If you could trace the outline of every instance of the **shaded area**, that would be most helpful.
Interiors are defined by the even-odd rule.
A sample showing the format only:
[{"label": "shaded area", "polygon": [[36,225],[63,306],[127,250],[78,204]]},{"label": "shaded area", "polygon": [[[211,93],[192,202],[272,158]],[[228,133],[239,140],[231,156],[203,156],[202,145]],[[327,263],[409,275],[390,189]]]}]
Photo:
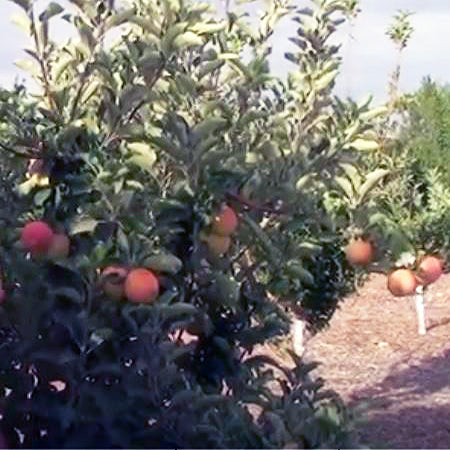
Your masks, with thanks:
[{"label": "shaded area", "polygon": [[366,442],[373,448],[381,448],[402,449],[406,448],[417,449],[447,449],[450,445],[450,431],[448,427],[450,414],[450,406],[440,406],[432,407],[416,406],[401,409],[396,412],[384,411],[380,410],[377,414],[372,414],[371,419],[358,430],[358,434],[361,442]]},{"label": "shaded area", "polygon": [[[441,356],[429,358],[422,361],[420,365],[409,366],[403,369],[393,368],[393,373],[388,376],[381,382],[375,385],[352,393],[349,406],[362,413],[365,417],[360,423],[358,428],[360,440],[378,446],[393,448],[450,448],[450,350],[446,350]],[[401,362],[400,367],[407,365]]]},{"label": "shaded area", "polygon": [[371,274],[359,293],[348,297],[331,320],[329,328],[309,340],[305,355],[307,361],[315,360],[322,362],[315,372],[326,380],[326,386],[338,392],[346,402],[355,411],[356,429],[362,443],[373,448],[450,448],[450,275],[443,275],[427,292],[425,309],[427,325],[427,334],[423,336],[417,334],[417,322],[413,298],[393,298],[386,288],[386,276],[379,274]]}]

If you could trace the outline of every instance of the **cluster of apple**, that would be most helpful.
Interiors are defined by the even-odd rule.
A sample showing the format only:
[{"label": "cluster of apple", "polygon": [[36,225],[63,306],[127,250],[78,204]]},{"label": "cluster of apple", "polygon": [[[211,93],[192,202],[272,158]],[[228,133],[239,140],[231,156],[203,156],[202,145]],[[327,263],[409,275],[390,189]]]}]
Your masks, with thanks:
[{"label": "cluster of apple", "polygon": [[388,280],[388,288],[394,296],[404,296],[413,294],[419,285],[427,286],[436,281],[442,274],[444,265],[442,260],[435,256],[428,255],[421,260],[419,264],[416,272],[406,268],[397,269],[390,273]]},{"label": "cluster of apple", "polygon": [[[113,298],[120,299],[124,297],[132,302],[139,303],[151,302],[157,298],[159,293],[159,281],[156,275],[150,270],[143,268],[126,269],[122,267],[111,266],[104,269],[102,273],[102,288],[107,295]],[[46,257],[52,259],[59,259],[68,257],[70,252],[70,240],[66,234],[54,231],[50,225],[44,221],[38,220],[29,222],[21,229],[20,242],[25,251],[29,252],[34,258]],[[6,295],[0,279],[0,303],[6,300]]]},{"label": "cluster of apple", "polygon": [[[160,286],[160,281],[157,275],[152,270],[142,267],[133,268],[117,265],[112,265],[104,268],[101,272],[100,286],[108,297],[119,300],[124,298],[134,303],[151,303],[159,296]],[[70,240],[64,232],[57,232],[49,224],[42,220],[36,220],[27,223],[21,230],[20,240],[22,247],[34,257],[46,257],[52,259],[65,258],[69,256],[70,248]],[[228,251],[231,244],[231,237],[238,225],[237,215],[231,207],[225,205],[213,219],[210,230],[202,235],[202,240],[206,242],[211,253],[217,256],[221,256]],[[6,296],[0,279],[0,302],[4,301]]]},{"label": "cluster of apple", "polygon": [[39,257],[46,256],[50,258],[64,258],[68,256],[70,251],[70,241],[65,233],[55,232],[46,222],[37,220],[27,223],[23,228],[21,232],[20,241],[24,249],[30,252],[33,257]]},{"label": "cluster of apple", "polygon": [[133,303],[150,303],[157,299],[159,295],[160,285],[159,279],[154,272],[146,268],[140,267],[131,269],[121,266],[108,266],[102,272],[102,286],[103,290],[107,296],[113,299],[120,300],[124,298]]},{"label": "cluster of apple", "polygon": [[221,256],[227,252],[231,244],[231,235],[234,233],[238,226],[238,218],[234,210],[229,205],[224,205],[219,212],[213,219],[211,227],[209,231],[205,233],[202,233],[201,238],[207,245],[211,253],[216,256]]},{"label": "cluster of apple", "polygon": [[[30,252],[33,257],[47,257],[51,259],[56,259],[65,258],[69,255],[70,249],[70,241],[66,234],[63,232],[54,231],[46,222],[38,220],[36,221],[32,221],[26,224],[21,231],[20,240],[21,245],[26,251]],[[0,304],[6,300],[6,293],[4,289],[2,280],[0,278]]]},{"label": "cluster of apple", "polygon": [[[146,268],[137,268],[131,270],[122,266],[108,266],[102,272],[102,276],[103,280],[102,285],[104,292],[111,298],[118,300],[124,298],[135,303],[146,303],[154,301],[159,295],[160,284],[158,276],[153,272]],[[208,233],[202,233],[201,239],[208,245],[210,252],[216,256],[220,256],[227,252],[231,244],[231,236],[238,226],[238,221],[237,216],[233,209],[226,205],[214,216],[211,227]]]},{"label": "cluster of apple", "polygon": [[[442,260],[436,256],[428,255],[421,259],[415,272],[407,268],[402,268],[396,269],[389,274],[387,278],[387,286],[390,292],[395,296],[405,296],[414,294],[418,286],[420,285],[425,287],[434,282],[442,275],[444,265]],[[361,238],[354,239],[346,246],[345,251],[347,259],[352,265],[359,266],[366,266],[373,260],[374,254],[374,248],[372,243]]]}]

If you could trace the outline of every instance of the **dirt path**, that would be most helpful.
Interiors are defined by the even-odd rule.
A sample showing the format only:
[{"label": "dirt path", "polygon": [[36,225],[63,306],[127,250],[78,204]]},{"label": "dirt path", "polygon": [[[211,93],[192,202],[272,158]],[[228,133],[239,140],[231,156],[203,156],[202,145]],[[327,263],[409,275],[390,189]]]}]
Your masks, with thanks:
[{"label": "dirt path", "polygon": [[357,418],[361,419],[357,424],[357,431],[363,443],[374,448],[450,448],[450,274],[443,276],[429,288],[426,299],[427,335],[419,336],[413,298],[394,298],[387,290],[385,276],[373,273],[358,294],[348,298],[334,316],[328,329],[312,338],[307,345],[305,360],[321,361],[321,365],[315,372],[326,380],[327,386],[338,392],[349,405],[354,408]]}]

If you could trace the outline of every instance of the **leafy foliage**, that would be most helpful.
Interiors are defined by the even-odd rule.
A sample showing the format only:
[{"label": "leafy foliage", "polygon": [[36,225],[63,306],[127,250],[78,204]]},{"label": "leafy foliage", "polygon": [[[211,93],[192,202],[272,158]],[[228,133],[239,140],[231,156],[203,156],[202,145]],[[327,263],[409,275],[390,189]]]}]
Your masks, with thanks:
[{"label": "leafy foliage", "polygon": [[[403,127],[399,138],[402,146],[410,152],[412,156],[419,159],[422,164],[431,169],[436,168],[440,171],[442,175],[449,173],[450,164],[448,152],[447,151],[450,140],[449,130],[450,110],[450,93],[447,87],[441,86],[429,79],[425,79],[422,84],[421,88],[415,93],[409,96],[409,101],[406,106],[407,119]],[[443,181],[446,182],[445,175]]]},{"label": "leafy foliage", "polygon": [[[346,13],[347,2],[332,0],[316,3],[313,9],[297,9],[288,2],[270,1],[255,33],[245,17],[232,12],[219,21],[206,3],[174,1],[135,0],[121,10],[106,2],[74,1],[67,11],[54,2],[38,14],[34,2],[15,1],[23,10],[22,21],[34,44],[24,64],[42,88],[33,103],[21,90],[4,94],[1,119],[1,146],[20,169],[2,173],[2,187],[5,191],[5,231],[1,237],[1,264],[7,300],[1,307],[1,345],[2,429],[11,447],[113,447],[276,448],[291,442],[307,448],[350,445],[347,413],[337,398],[309,376],[312,369],[292,355],[296,367],[290,371],[266,357],[251,355],[255,347],[288,332],[290,319],[285,308],[301,313],[315,330],[324,326],[349,288],[353,274],[341,251],[348,223],[335,222],[326,194],[339,188],[343,172],[358,163],[361,153],[377,149],[373,127],[379,111],[370,110],[370,100],[357,104],[332,97],[332,90],[339,68],[338,47],[328,42]],[[137,304],[108,298],[104,290],[103,267],[147,267],[157,275],[162,289],[154,304]],[[36,217],[70,236],[70,257],[62,261],[31,258],[19,244],[20,227]],[[298,66],[285,82],[272,76],[268,62],[270,36],[280,18],[289,14],[300,24],[294,39],[298,53],[285,55]],[[239,228],[228,251],[217,257],[204,241],[217,211],[226,203],[239,215]],[[73,27],[78,37],[62,45],[52,41],[49,26],[59,17]],[[360,207],[382,176],[377,172],[358,185],[356,207]]]}]

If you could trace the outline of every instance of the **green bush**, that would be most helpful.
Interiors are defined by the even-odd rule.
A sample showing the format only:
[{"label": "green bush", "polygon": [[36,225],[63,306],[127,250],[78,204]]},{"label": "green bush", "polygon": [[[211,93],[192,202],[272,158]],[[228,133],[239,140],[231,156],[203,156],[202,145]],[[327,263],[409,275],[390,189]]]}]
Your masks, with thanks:
[{"label": "green bush", "polygon": [[450,200],[449,191],[443,177],[437,168],[433,169],[428,168],[418,159],[413,159],[408,150],[401,157],[397,157],[392,160],[395,165],[392,176],[375,195],[379,208],[371,218],[371,223],[385,239],[383,244],[388,258],[394,261],[400,259],[402,254],[409,253],[417,257],[424,253],[441,255],[446,261],[450,261],[450,245],[449,234]]},{"label": "green bush", "polygon": [[450,143],[450,90],[448,86],[441,86],[427,77],[418,91],[410,95],[406,106],[407,120],[403,127],[400,139],[400,145],[409,151],[413,158],[417,158],[424,166],[431,169],[437,168],[444,177],[443,182],[450,187],[447,175],[450,171],[450,156],[448,150]]}]

